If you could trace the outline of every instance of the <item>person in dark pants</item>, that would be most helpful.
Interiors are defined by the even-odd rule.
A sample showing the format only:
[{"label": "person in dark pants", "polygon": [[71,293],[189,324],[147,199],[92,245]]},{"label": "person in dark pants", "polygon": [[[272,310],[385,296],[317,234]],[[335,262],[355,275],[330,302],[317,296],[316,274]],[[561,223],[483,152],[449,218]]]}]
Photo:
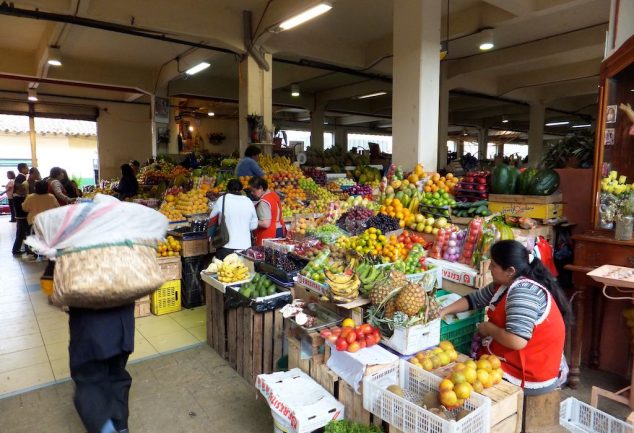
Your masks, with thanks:
[{"label": "person in dark pants", "polygon": [[22,208],[22,204],[26,198],[28,191],[28,184],[25,182],[15,185],[13,203],[16,220],[16,234],[15,241],[12,248],[12,255],[19,255],[23,254],[22,245],[24,241],[30,232],[31,228],[27,220],[28,214],[29,213]]},{"label": "person in dark pants", "polygon": [[75,308],[71,307],[69,311],[70,342],[69,346],[70,372],[75,385],[74,405],[88,433],[127,433],[129,410],[128,402],[132,379],[126,368],[129,355],[133,352],[135,327],[134,312],[134,304],[119,307],[99,310]]}]

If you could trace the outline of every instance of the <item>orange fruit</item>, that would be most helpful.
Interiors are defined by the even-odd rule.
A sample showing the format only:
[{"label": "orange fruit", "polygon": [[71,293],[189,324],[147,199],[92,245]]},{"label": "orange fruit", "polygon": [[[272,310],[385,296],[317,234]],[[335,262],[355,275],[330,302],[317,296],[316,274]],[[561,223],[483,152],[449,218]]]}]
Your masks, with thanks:
[{"label": "orange fruit", "polygon": [[462,371],[463,376],[464,374],[465,380],[469,383],[474,383],[478,378],[476,370],[472,368],[468,367]]},{"label": "orange fruit", "polygon": [[457,385],[463,383],[467,382],[466,381],[465,375],[461,372],[458,372],[454,371],[451,375],[451,379],[453,383]]},{"label": "orange fruit", "polygon": [[489,371],[493,370],[492,369],[491,363],[487,360],[485,359],[481,359],[476,362],[477,368],[478,369],[483,369]]},{"label": "orange fruit", "polygon": [[453,390],[455,393],[458,399],[467,399],[470,397],[471,391],[471,387],[466,383],[461,383],[457,385],[456,384]]},{"label": "orange fruit", "polygon": [[453,390],[449,390],[440,393],[440,400],[441,404],[448,408],[456,407],[458,400],[456,393]]},{"label": "orange fruit", "polygon": [[449,391],[454,389],[454,385],[452,381],[448,379],[444,379],[440,382],[439,386],[439,390],[442,392],[445,391]]},{"label": "orange fruit", "polygon": [[447,351],[454,348],[453,344],[449,341],[441,341],[439,344],[439,349],[440,347],[443,351]]},{"label": "orange fruit", "polygon": [[501,366],[501,362],[497,356],[493,355],[492,355],[487,359],[491,365],[492,368],[495,369],[499,369]]},{"label": "orange fruit", "polygon": [[466,367],[467,366],[463,363],[458,363],[454,365],[453,370],[455,372],[459,372],[465,369]]},{"label": "orange fruit", "polygon": [[477,369],[477,366],[475,361],[471,359],[470,359],[464,363],[466,367],[471,367],[469,368]]},{"label": "orange fruit", "polygon": [[473,390],[478,393],[480,393],[484,390],[484,386],[482,384],[478,379],[472,386],[473,386]]}]

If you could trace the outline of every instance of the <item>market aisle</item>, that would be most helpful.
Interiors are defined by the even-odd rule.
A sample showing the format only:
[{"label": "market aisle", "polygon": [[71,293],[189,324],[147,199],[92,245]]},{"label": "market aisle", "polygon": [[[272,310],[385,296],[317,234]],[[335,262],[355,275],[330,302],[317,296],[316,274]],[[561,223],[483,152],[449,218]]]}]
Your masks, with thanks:
[{"label": "market aisle", "polygon": [[[9,223],[9,216],[0,216],[0,317],[0,398],[37,387],[68,380],[69,376],[68,359],[68,319],[64,312],[48,303],[46,296],[40,290],[39,280],[45,268],[45,264],[22,258],[14,258],[10,253],[15,234],[15,224]],[[131,358],[132,362],[203,344],[206,339],[205,306],[162,316],[150,316],[136,320],[135,351]]]},{"label": "market aisle", "polygon": [[[205,346],[187,350],[138,363],[129,367],[133,380],[130,398],[130,416],[129,425],[131,433],[254,433],[269,432],[273,430],[270,410],[264,398],[256,398],[256,391],[210,348]],[[12,415],[3,417],[1,431],[15,433],[45,432],[50,433],[85,433],[84,429],[72,403],[73,386],[71,382],[67,382],[0,400],[0,413]]]}]

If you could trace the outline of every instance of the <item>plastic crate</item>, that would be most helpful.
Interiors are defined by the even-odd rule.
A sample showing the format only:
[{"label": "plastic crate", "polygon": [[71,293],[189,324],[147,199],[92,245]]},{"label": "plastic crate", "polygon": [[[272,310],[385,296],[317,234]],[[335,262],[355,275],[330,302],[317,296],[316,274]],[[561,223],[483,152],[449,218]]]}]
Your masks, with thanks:
[{"label": "plastic crate", "polygon": [[[471,412],[459,421],[449,421],[436,415],[416,404],[429,392],[437,391],[439,383],[442,379],[401,359],[397,365],[375,372],[364,378],[363,387],[363,407],[395,428],[400,430],[404,433],[486,433],[490,431],[490,422],[491,400],[475,392],[465,401],[464,406],[453,410],[455,415],[465,408]],[[389,385],[397,384],[404,390],[405,398],[401,397],[386,389]]]},{"label": "plastic crate", "polygon": [[160,315],[180,311],[181,309],[181,280],[172,280],[165,283],[151,295],[151,312],[155,315]]},{"label": "plastic crate", "polygon": [[592,406],[571,397],[562,402],[560,408],[560,425],[572,432],[579,433],[634,433],[634,426],[616,418]]},{"label": "plastic crate", "polygon": [[[477,324],[482,322],[484,319],[485,309],[481,309],[473,312],[469,317],[457,321],[451,324],[448,324],[441,320],[440,340],[443,341],[447,340],[452,342],[456,350],[461,353],[469,355],[471,350],[471,345],[474,333],[477,331]],[[437,297],[446,295],[451,293],[443,290],[439,290],[436,295]]]},{"label": "plastic crate", "polygon": [[182,266],[181,303],[183,308],[193,308],[204,304],[204,290],[202,281],[199,273],[205,268],[205,256],[195,256],[182,259]]}]

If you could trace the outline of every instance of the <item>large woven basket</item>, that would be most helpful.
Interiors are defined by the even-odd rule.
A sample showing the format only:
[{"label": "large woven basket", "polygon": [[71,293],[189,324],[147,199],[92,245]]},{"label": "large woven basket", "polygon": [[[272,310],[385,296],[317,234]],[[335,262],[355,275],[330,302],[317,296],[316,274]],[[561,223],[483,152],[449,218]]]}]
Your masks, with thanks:
[{"label": "large woven basket", "polygon": [[73,307],[95,309],[109,308],[129,304],[140,298],[153,292],[165,282],[157,260],[154,246],[129,243],[113,245],[106,245],[61,252],[58,256],[54,273],[55,286],[52,299],[55,304]]}]

